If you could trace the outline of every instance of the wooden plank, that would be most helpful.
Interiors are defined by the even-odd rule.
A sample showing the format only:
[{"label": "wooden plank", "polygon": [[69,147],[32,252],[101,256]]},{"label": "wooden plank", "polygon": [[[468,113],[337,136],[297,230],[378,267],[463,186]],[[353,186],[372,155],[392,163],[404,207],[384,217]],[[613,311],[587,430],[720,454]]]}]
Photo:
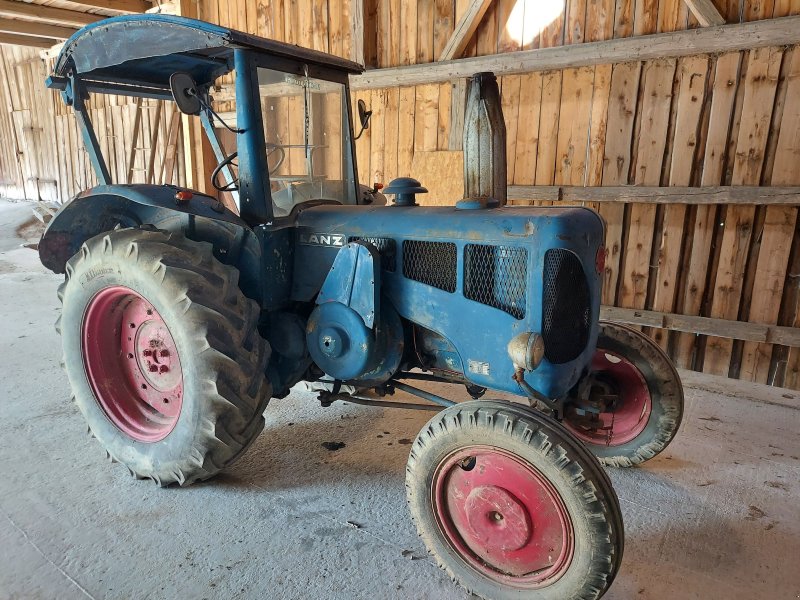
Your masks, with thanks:
[{"label": "wooden plank", "polygon": [[434,0],[417,0],[417,49],[416,64],[423,64],[430,63],[435,60],[433,42],[434,2]]},{"label": "wooden plank", "polygon": [[633,35],[634,5],[634,0],[615,0],[614,27],[614,33],[613,37],[618,38],[626,38]]},{"label": "wooden plank", "polygon": [[656,327],[671,330],[723,337],[729,340],[735,339],[766,343],[777,343],[800,348],[800,328],[769,325],[722,319],[666,313],[654,311],[607,306],[601,306],[600,319],[639,326]]},{"label": "wooden plank", "polygon": [[558,71],[543,74],[540,113],[538,155],[537,157],[535,183],[539,185],[552,185],[554,181],[556,164],[559,118],[561,102],[562,72]]},{"label": "wooden plank", "polygon": [[458,79],[451,83],[452,86],[451,95],[450,120],[448,142],[448,150],[463,150],[463,133],[466,103],[467,79]]},{"label": "wooden plank", "polygon": [[[650,62],[645,66],[643,75],[644,81],[641,108],[641,127],[637,139],[638,143],[633,174],[634,183],[642,185],[659,185],[664,154],[672,94],[672,82],[676,64],[674,59]],[[645,308],[650,272],[656,209],[652,204],[634,204],[630,208],[618,301],[619,305],[634,308]]]},{"label": "wooden plank", "polygon": [[11,33],[0,33],[0,44],[10,44],[18,46],[41,48],[48,48],[57,42],[55,39],[50,39],[42,37],[23,35],[19,35]]},{"label": "wooden plank", "polygon": [[[607,135],[604,150],[602,185],[607,186],[628,183],[631,158],[631,146],[641,69],[640,63],[625,63],[613,66],[608,113]],[[608,304],[615,304],[621,264],[624,214],[625,208],[622,204],[608,206],[601,204],[598,210],[607,223],[605,248],[606,252],[605,269],[603,280],[602,301]]]},{"label": "wooden plank", "polygon": [[[782,55],[780,50],[773,48],[761,48],[752,51],[748,59],[741,120],[733,163],[732,183],[736,185],[759,184]],[[755,214],[754,208],[735,206],[727,209],[725,224],[710,316],[718,318],[731,319],[738,318],[745,268]],[[727,376],[729,372],[732,344],[728,339],[715,337],[707,339],[703,368],[704,372]]]},{"label": "wooden plank", "polygon": [[384,161],[385,118],[384,118],[386,99],[386,90],[372,90],[371,95],[370,106],[373,113],[371,121],[371,140],[370,145],[371,149],[370,162],[371,169],[367,174],[368,177],[366,181],[367,185],[371,185],[376,182],[385,182]]},{"label": "wooden plank", "polygon": [[472,0],[464,13],[455,26],[452,34],[438,58],[439,61],[448,61],[460,57],[479,25],[482,19],[492,2],[492,0]]},{"label": "wooden plank", "polygon": [[437,149],[438,137],[438,107],[439,89],[438,85],[416,86],[415,100],[414,139],[414,151],[432,151]]},{"label": "wooden plank", "polygon": [[149,1],[145,0],[68,0],[72,4],[76,4],[91,9],[99,8],[120,13],[143,13],[152,8],[153,4]]},{"label": "wooden plank", "polygon": [[527,50],[501,55],[473,57],[424,65],[416,65],[393,68],[369,70],[364,74],[350,77],[352,89],[379,88],[434,83],[470,76],[476,72],[491,71],[498,75],[554,70],[638,60],[673,58],[703,54],[713,54],[745,49],[800,44],[800,17],[792,16],[777,19],[620,39],[562,47]]},{"label": "wooden plank", "polygon": [[124,141],[130,140],[127,171],[125,181],[129,184],[133,182],[133,175],[138,152],[139,133],[142,128],[142,97],[137,97],[135,102],[134,119],[130,133],[130,137],[126,137]]},{"label": "wooden plank", "polygon": [[[800,319],[798,304],[800,297],[797,274],[800,261],[800,238],[797,234],[797,216],[796,211],[770,207],[765,220],[765,241],[767,236],[767,221],[795,220],[795,232],[770,232],[770,243],[778,247],[767,252],[770,261],[776,261],[782,274],[775,273],[763,286],[768,290],[765,295],[769,300],[762,310],[772,310],[766,314],[760,314],[762,321],[798,326]],[[785,103],[779,126],[770,182],[774,185],[800,184],[800,174],[797,167],[800,157],[800,52],[795,48],[785,55],[784,62],[790,61],[785,76]],[[778,385],[789,385],[797,389],[798,358],[800,354],[794,349],[775,347],[769,360],[769,373]],[[743,349],[742,373],[755,373],[754,379],[761,380],[764,372],[764,354],[767,349],[746,344]],[[783,287],[779,313],[775,313],[778,303],[774,291],[777,284]],[[754,320],[755,299],[748,320]],[[769,265],[765,270],[770,271],[776,267]],[[763,267],[759,264],[759,275]],[[762,243],[761,252],[765,251]]]},{"label": "wooden plank", "polygon": [[[708,57],[692,57],[680,61],[678,69],[679,85],[675,111],[676,115],[668,182],[669,186],[688,186],[692,181],[696,160],[699,127],[704,99],[708,66]],[[652,308],[657,311],[674,312],[679,288],[679,274],[681,263],[686,215],[686,207],[681,203],[664,206],[657,257],[657,269]],[[664,350],[668,349],[668,337],[655,332],[655,338]]]},{"label": "wooden plank", "polygon": [[683,0],[686,4],[691,12],[702,27],[717,26],[725,24],[726,22],[711,0]]},{"label": "wooden plank", "polygon": [[497,20],[499,30],[498,34],[497,49],[498,54],[517,51],[522,49],[522,43],[524,40],[524,12],[526,3],[525,0],[497,0],[496,6]]},{"label": "wooden plank", "polygon": [[365,64],[365,41],[364,18],[364,0],[350,0],[350,28],[351,50],[349,58],[356,63],[363,65]]},{"label": "wooden plank", "polygon": [[[519,114],[519,97],[521,80],[521,76],[512,76],[503,77],[500,82],[501,86],[501,105],[505,123],[506,131],[507,181],[514,181],[515,176],[516,154],[516,147],[518,135]],[[526,116],[523,112],[523,120],[526,120]]]},{"label": "wooden plank", "polygon": [[452,103],[451,95],[452,93],[452,87],[449,82],[440,84],[439,89],[438,114],[437,147],[438,150],[449,150],[449,145],[450,111]]},{"label": "wooden plank", "polygon": [[585,42],[595,42],[613,38],[614,33],[615,4],[614,0],[588,0],[587,7],[587,17],[585,36]]},{"label": "wooden plank", "polygon": [[[400,123],[399,103],[400,101],[400,91],[397,87],[386,90],[386,101],[384,117],[384,178],[380,183],[386,183],[400,176],[398,169],[398,146]],[[403,120],[405,125],[405,117]]]},{"label": "wooden plank", "polygon": [[417,119],[415,104],[416,96],[414,87],[405,87],[400,89],[399,94],[399,107],[398,111],[403,124],[398,131],[398,165],[397,167],[399,176],[413,176],[412,165],[415,143],[415,128],[410,126],[411,123],[415,123]]},{"label": "wooden plank", "polygon": [[688,15],[688,10],[684,0],[660,0],[658,7],[657,32],[668,32],[685,29]]},{"label": "wooden plank", "polygon": [[497,21],[497,5],[493,3],[487,11],[479,25],[474,38],[474,44],[475,50],[478,55],[492,55],[497,54],[498,26]]},{"label": "wooden plank", "polygon": [[[602,185],[604,155],[607,132],[609,99],[610,93],[612,70],[612,65],[598,65],[594,70],[593,88],[592,93],[588,159],[587,160],[585,184],[589,186],[598,186]],[[592,208],[598,209],[599,205],[592,203]]]},{"label": "wooden plank", "polygon": [[164,107],[164,101],[158,100],[156,103],[156,111],[151,124],[151,133],[148,159],[145,174],[145,183],[151,184],[154,182],[155,166],[155,160],[157,156],[157,149],[160,132],[161,117]]},{"label": "wooden plank", "polygon": [[[417,2],[402,2],[400,10],[400,29],[399,33],[400,61],[400,65],[414,65],[417,61]],[[374,87],[390,87],[402,84],[395,81],[390,81],[385,85],[371,86]]]},{"label": "wooden plank", "polygon": [[59,26],[45,23],[40,23],[16,19],[0,18],[0,32],[19,35],[20,34],[35,36],[60,40],[65,40],[78,30],[76,28]]},{"label": "wooden plank", "polygon": [[52,23],[67,26],[81,26],[90,24],[105,18],[105,16],[76,11],[11,0],[0,0],[0,16],[25,19],[30,21]]},{"label": "wooden plank", "polygon": [[635,0],[634,5],[634,15],[633,32],[635,36],[641,36],[655,33],[657,29],[658,10],[659,0]]},{"label": "wooden plank", "polygon": [[585,24],[587,12],[587,0],[567,0],[565,14],[565,35],[564,44],[579,44],[584,42]]},{"label": "wooden plank", "polygon": [[170,120],[167,136],[167,142],[162,163],[162,170],[160,179],[163,184],[170,185],[174,180],[175,167],[181,123],[181,113],[174,107]]},{"label": "wooden plank", "polygon": [[602,206],[637,203],[660,205],[669,205],[674,204],[708,206],[723,205],[765,205],[800,206],[800,186],[739,186],[669,187],[628,185],[624,186],[606,186],[600,187],[517,185],[508,186],[509,199],[520,201],[554,201],[579,204],[584,203],[598,203]]},{"label": "wooden plank", "polygon": [[560,184],[579,186],[585,182],[589,130],[591,117],[591,105],[594,76],[594,68],[585,68],[565,70],[562,74],[562,88],[556,147],[556,166],[554,182]]},{"label": "wooden plank", "polygon": [[532,185],[535,181],[536,168],[538,152],[542,85],[542,76],[539,72],[521,76],[519,92],[519,113],[524,116],[523,127],[517,127],[517,138],[514,177],[512,182],[521,185]]}]

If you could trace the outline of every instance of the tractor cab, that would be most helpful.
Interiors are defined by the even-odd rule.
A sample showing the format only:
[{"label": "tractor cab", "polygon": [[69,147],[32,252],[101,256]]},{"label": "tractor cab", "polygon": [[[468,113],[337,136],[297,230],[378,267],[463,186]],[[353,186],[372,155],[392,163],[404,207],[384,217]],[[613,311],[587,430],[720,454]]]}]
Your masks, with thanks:
[{"label": "tractor cab", "polygon": [[[371,203],[383,198],[358,187],[353,142],[348,76],[362,71],[360,65],[329,55],[189,19],[165,15],[140,15],[112,18],[83,29],[66,42],[47,86],[61,90],[65,100],[75,111],[99,184],[109,186],[112,182],[85,104],[90,93],[100,93],[174,100],[183,114],[198,116],[218,162],[210,182],[220,194],[230,194],[243,220],[252,226],[288,216],[294,207],[311,200],[346,204]],[[219,113],[212,108],[212,94],[224,100],[235,100],[235,111]],[[361,103],[362,127],[368,125],[368,114]]]}]

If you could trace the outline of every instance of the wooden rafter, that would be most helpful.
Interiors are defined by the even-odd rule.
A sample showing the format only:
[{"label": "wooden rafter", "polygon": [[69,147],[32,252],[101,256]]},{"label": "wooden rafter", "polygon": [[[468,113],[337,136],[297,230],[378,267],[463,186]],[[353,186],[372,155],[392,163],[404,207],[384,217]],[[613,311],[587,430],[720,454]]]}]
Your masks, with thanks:
[{"label": "wooden rafter", "polygon": [[684,0],[690,10],[701,26],[705,27],[712,26],[717,26],[725,24],[726,22],[711,0]]},{"label": "wooden rafter", "polygon": [[9,0],[0,0],[0,16],[16,18],[37,22],[51,23],[70,26],[81,26],[93,23],[104,18],[104,16],[34,4]]},{"label": "wooden rafter", "polygon": [[146,0],[68,0],[72,3],[84,6],[90,9],[98,8],[123,13],[142,13],[153,7],[152,3]]},{"label": "wooden rafter", "polygon": [[48,48],[57,42],[57,40],[40,37],[24,35],[18,35],[11,33],[0,33],[0,44],[9,44],[32,47],[43,48]]},{"label": "wooden rafter", "polygon": [[658,34],[548,48],[521,51],[441,62],[370,70],[361,75],[351,76],[351,89],[358,90],[429,84],[469,77],[477,72],[490,71],[500,75],[557,70],[595,65],[728,52],[762,47],[800,44],[800,15],[781,18]]},{"label": "wooden rafter", "polygon": [[472,0],[459,21],[456,25],[453,33],[444,48],[441,55],[438,60],[443,61],[455,59],[460,57],[476,30],[486,12],[491,4],[492,0]]},{"label": "wooden rafter", "polygon": [[718,204],[733,205],[783,205],[787,206],[800,205],[800,187],[758,186],[730,186],[688,187],[676,186],[664,187],[642,186],[610,186],[594,187],[572,186],[512,186],[508,188],[508,200],[539,201],[560,201],[572,203],[590,202],[613,203],[710,205]]},{"label": "wooden rafter", "polygon": [[19,34],[55,39],[60,39],[64,40],[70,37],[77,29],[69,27],[65,27],[43,23],[39,23],[14,19],[0,18],[0,33]]}]

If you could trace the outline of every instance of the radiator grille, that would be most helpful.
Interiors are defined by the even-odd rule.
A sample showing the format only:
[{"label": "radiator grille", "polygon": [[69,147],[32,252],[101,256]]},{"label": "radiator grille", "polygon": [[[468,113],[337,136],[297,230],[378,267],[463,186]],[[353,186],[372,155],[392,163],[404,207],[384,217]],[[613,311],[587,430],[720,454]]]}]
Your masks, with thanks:
[{"label": "radiator grille", "polygon": [[464,261],[464,294],[466,298],[504,311],[519,319],[524,318],[526,301],[527,265],[527,252],[525,248],[502,246],[469,244],[465,246]]},{"label": "radiator grille", "polygon": [[545,356],[551,363],[558,364],[565,363],[577,358],[586,346],[589,337],[591,313],[591,303],[588,285],[580,260],[574,253],[564,249],[551,249],[546,252],[544,258],[542,332],[545,349]]},{"label": "radiator grille", "polygon": [[350,237],[347,242],[362,241],[371,244],[377,249],[380,255],[380,261],[382,270],[389,272],[395,272],[396,268],[396,244],[395,240],[390,238],[368,237]]},{"label": "radiator grille", "polygon": [[423,283],[451,293],[456,290],[457,253],[456,244],[448,242],[432,242],[412,240],[405,240],[403,244],[403,275],[409,279]]}]

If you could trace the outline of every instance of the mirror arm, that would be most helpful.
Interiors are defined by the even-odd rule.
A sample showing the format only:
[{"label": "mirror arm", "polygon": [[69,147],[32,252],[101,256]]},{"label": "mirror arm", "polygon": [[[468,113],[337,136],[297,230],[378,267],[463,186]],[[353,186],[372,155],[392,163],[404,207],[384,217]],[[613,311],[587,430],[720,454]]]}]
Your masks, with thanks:
[{"label": "mirror arm", "polygon": [[197,98],[203,109],[216,118],[218,122],[222,124],[229,131],[236,134],[241,134],[246,131],[243,129],[233,128],[224,121],[219,114],[214,111],[209,102],[207,102],[205,98],[195,90],[190,90],[188,94]]},{"label": "mirror arm", "polygon": [[358,135],[354,136],[354,140],[358,140],[364,132],[369,126],[369,122],[372,115],[372,111],[368,111],[364,113],[362,120],[362,125]]}]

